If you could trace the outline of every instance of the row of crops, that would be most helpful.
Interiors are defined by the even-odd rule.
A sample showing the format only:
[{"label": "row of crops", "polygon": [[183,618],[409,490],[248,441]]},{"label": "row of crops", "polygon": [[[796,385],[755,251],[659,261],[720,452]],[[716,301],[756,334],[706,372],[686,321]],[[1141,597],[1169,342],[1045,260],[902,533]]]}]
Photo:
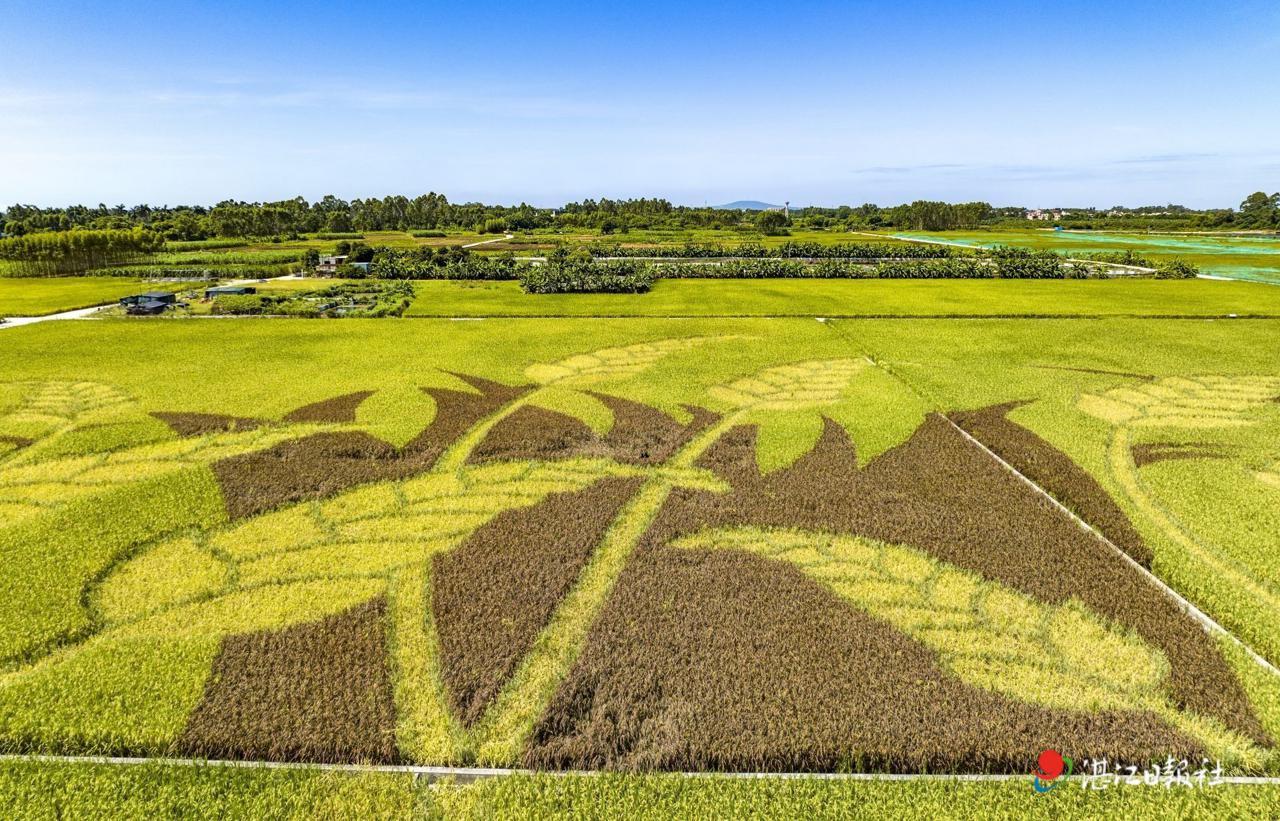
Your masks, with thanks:
[{"label": "row of crops", "polygon": [[[1072,261],[1050,252],[999,249],[977,255],[890,259],[867,257],[805,259],[778,257],[750,259],[700,259],[693,257],[679,261],[633,258],[593,257],[584,252],[569,253],[563,250],[544,259],[523,260],[510,256],[468,256],[456,260],[410,251],[386,251],[376,254],[368,270],[348,268],[342,272],[345,276],[389,279],[496,280],[520,280],[527,293],[587,292],[644,292],[658,279],[753,279],[778,278],[847,279],[1065,279],[1100,278],[1114,275],[1116,269],[1107,262]],[[1155,272],[1156,277],[1191,278],[1197,273],[1193,267],[1172,265]]]},{"label": "row of crops", "polygon": [[[1177,262],[1156,265],[1132,255],[1113,258],[1103,254],[1092,260],[1068,260],[1052,252],[1017,249],[963,250],[941,245],[902,242],[830,244],[791,242],[776,246],[695,244],[668,246],[591,245],[575,249],[559,246],[545,258],[517,258],[509,254],[480,254],[461,247],[371,248],[344,240],[339,251],[371,266],[345,266],[340,273],[344,278],[480,280],[520,279],[530,294],[581,291],[642,293],[658,278],[790,278],[975,279],[993,278],[1054,279],[1102,277],[1118,272],[1153,271],[1157,277],[1182,278],[1197,275],[1195,267]],[[142,231],[83,231],[31,235],[0,241],[0,262],[5,261],[10,273],[30,276],[86,272],[94,276],[121,276],[165,279],[266,278],[311,270],[320,258],[316,250],[273,249],[247,250],[220,243],[169,244],[162,252],[155,236]]]},{"label": "row of crops", "polygon": [[612,258],[625,257],[691,259],[837,259],[881,260],[886,259],[934,259],[955,256],[961,251],[951,246],[902,242],[886,243],[831,243],[787,242],[776,246],[767,246],[751,243],[729,245],[689,243],[681,245],[647,245],[593,244],[587,248],[591,256]]}]

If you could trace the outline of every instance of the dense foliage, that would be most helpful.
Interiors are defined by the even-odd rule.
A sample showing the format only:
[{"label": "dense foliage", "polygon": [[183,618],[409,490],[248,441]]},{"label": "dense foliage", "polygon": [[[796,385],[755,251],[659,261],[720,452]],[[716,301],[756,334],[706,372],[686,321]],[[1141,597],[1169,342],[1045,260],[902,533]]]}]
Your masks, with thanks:
[{"label": "dense foliage", "polygon": [[415,289],[408,283],[342,283],[311,291],[218,296],[213,300],[212,313],[219,315],[270,315],[309,318],[328,317],[373,318],[402,315],[412,302]]},{"label": "dense foliage", "polygon": [[1106,275],[1106,268],[1068,263],[1061,256],[1048,252],[1033,252],[1014,249],[1000,249],[984,256],[960,256],[936,259],[903,259],[863,260],[846,258],[820,259],[814,262],[772,258],[723,261],[719,263],[681,263],[655,266],[659,278],[708,279],[808,278],[823,279],[848,278],[911,279],[985,279],[989,278],[1042,279],[1081,278]]},{"label": "dense foliage", "polygon": [[483,257],[461,247],[402,249],[364,249],[373,263],[367,271],[349,265],[340,272],[343,278],[401,280],[520,280],[529,293],[582,292],[644,292],[654,279],[742,279],[789,278],[980,279],[985,278],[1058,279],[1106,276],[1112,264],[1142,265],[1158,269],[1163,278],[1195,276],[1198,270],[1184,263],[1159,265],[1128,255],[1112,260],[1109,255],[1096,255],[1098,264],[1071,262],[1052,252],[1001,247],[962,255],[950,247],[902,243],[821,245],[813,243],[789,243],[776,247],[749,245],[728,249],[714,245],[689,244],[667,248],[652,246],[631,247],[598,245],[572,252],[562,246],[551,252],[546,265],[520,260],[509,253]]},{"label": "dense foliage", "polygon": [[[212,206],[73,206],[48,208],[16,203],[0,214],[0,232],[12,235],[80,229],[126,229],[143,226],[175,241],[197,241],[215,237],[292,237],[304,234],[342,235],[389,230],[433,232],[449,228],[494,233],[543,229],[595,230],[605,234],[624,233],[632,229],[742,229],[777,235],[791,228],[826,229],[892,228],[933,231],[1002,224],[1028,225],[1029,212],[1023,207],[995,207],[985,202],[951,203],[924,200],[888,207],[871,204],[796,208],[789,211],[677,206],[662,198],[582,200],[559,208],[452,203],[444,195],[433,192],[411,198],[400,195],[346,201],[330,194],[313,203],[301,197],[273,202],[224,201]],[[1208,229],[1280,230],[1280,193],[1254,192],[1236,208],[1196,210],[1177,205],[1100,209],[1075,207],[1048,211],[1043,218],[1070,228],[1153,229],[1165,230]]]},{"label": "dense foliage", "polygon": [[68,274],[139,259],[163,247],[163,237],[153,232],[141,229],[120,230],[57,232],[44,233],[0,239],[0,259],[11,263],[11,271],[20,276],[42,276]]},{"label": "dense foliage", "polygon": [[708,259],[721,258],[840,259],[868,260],[910,258],[943,258],[955,255],[955,249],[949,246],[901,242],[893,243],[851,243],[829,244],[806,242],[788,242],[781,245],[769,247],[757,244],[745,244],[728,247],[716,244],[701,244],[689,243],[679,246],[632,246],[597,244],[590,247],[591,255],[597,257],[631,257]]},{"label": "dense foliage", "polygon": [[654,267],[631,261],[601,261],[591,259],[584,254],[570,255],[566,253],[558,253],[549,258],[545,264],[525,266],[519,269],[520,283],[525,292],[533,294],[568,293],[643,293],[651,289],[655,274]]},{"label": "dense foliage", "polygon": [[[414,249],[397,249],[383,248],[375,249],[367,276],[374,279],[403,280],[452,279],[507,280],[516,278],[516,261],[508,254],[497,256],[478,256],[459,246],[435,248],[424,246]],[[349,278],[361,278],[367,275],[361,270],[348,267],[342,274]]]}]

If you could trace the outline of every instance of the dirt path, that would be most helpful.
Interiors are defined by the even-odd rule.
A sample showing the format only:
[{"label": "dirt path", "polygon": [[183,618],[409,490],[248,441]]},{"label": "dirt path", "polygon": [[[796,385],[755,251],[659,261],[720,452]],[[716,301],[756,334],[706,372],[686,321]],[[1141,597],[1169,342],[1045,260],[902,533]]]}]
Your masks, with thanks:
[{"label": "dirt path", "polygon": [[476,242],[462,245],[461,248],[473,248],[493,243],[514,239],[514,234],[507,233],[504,236]]},{"label": "dirt path", "polygon": [[116,303],[109,303],[103,305],[66,311],[42,316],[30,317],[10,317],[0,323],[0,330],[34,324],[44,321],[93,318],[92,315],[106,307]]},{"label": "dirt path", "polygon": [[[117,305],[119,301],[109,301],[99,305],[40,316],[28,317],[14,317],[0,318],[0,330],[25,326],[47,321],[83,319],[94,319],[96,313],[104,309]],[[233,280],[222,285],[252,285],[263,282],[297,280],[305,278],[297,274],[290,274],[277,277]]]}]

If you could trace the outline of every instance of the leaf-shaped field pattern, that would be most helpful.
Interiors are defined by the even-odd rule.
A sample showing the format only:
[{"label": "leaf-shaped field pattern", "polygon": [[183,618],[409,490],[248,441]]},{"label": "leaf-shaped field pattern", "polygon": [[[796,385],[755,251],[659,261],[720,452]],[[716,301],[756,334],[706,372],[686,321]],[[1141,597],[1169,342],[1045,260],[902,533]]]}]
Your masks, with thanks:
[{"label": "leaf-shaped field pattern", "polygon": [[551,364],[533,364],[524,371],[527,377],[543,385],[582,386],[606,380],[635,374],[653,365],[666,356],[695,346],[711,340],[709,338],[674,338],[620,347],[603,349],[591,353],[576,355]]},{"label": "leaf-shaped field pattern", "polygon": [[1240,376],[1232,377],[1211,375],[1194,377],[1167,377],[1151,383],[1114,389],[1101,394],[1087,394],[1080,396],[1078,407],[1090,415],[1115,425],[1138,427],[1209,428],[1242,426],[1252,422],[1250,412],[1280,395],[1280,378],[1265,376]]},{"label": "leaf-shaped field pattern", "polygon": [[1164,656],[1133,633],[1104,623],[1076,600],[1052,606],[912,549],[864,538],[803,531],[733,528],[701,532],[675,541],[672,546],[699,549],[736,549],[792,564],[859,609],[886,621],[934,651],[945,668],[966,682],[1028,702],[1059,708],[1097,711],[1145,709],[1157,713],[1178,728],[1198,738],[1222,757],[1256,764],[1263,754],[1252,743],[1213,720],[1176,709],[1163,694],[1170,667]]},{"label": "leaf-shaped field pattern", "polygon": [[[638,470],[602,460],[574,460],[548,464],[524,462],[471,467],[449,474],[429,474],[398,482],[362,487],[322,502],[304,503],[267,514],[201,538],[195,543],[188,536],[158,546],[123,566],[104,581],[98,600],[106,619],[126,619],[154,611],[158,602],[173,602],[175,591],[192,586],[184,567],[208,567],[211,560],[227,563],[226,591],[314,579],[382,577],[460,544],[473,530],[504,510],[530,506],[551,493],[581,489],[606,476],[636,475]],[[289,623],[305,621],[314,615],[303,607]],[[189,556],[185,565],[169,558],[176,555]],[[195,589],[196,596],[208,596],[208,587]],[[203,559],[190,552],[198,545]],[[222,578],[210,568],[205,575]]]},{"label": "leaf-shaped field pattern", "polygon": [[324,429],[315,425],[291,425],[220,433],[148,444],[117,451],[79,456],[64,456],[26,464],[13,463],[0,470],[0,499],[12,522],[88,495],[104,492],[123,485],[148,480],[195,465],[210,464],[228,457],[261,449]]},{"label": "leaf-shaped field pattern", "polygon": [[130,397],[114,387],[100,383],[85,381],[52,381],[18,386],[26,395],[19,406],[0,417],[0,433],[38,438],[60,429],[90,420],[95,414],[124,407],[132,403]]},{"label": "leaf-shaped field pattern", "polygon": [[840,359],[836,360],[811,361],[769,368],[751,377],[739,380],[727,386],[715,387],[710,390],[711,396],[741,410],[792,410],[835,403],[854,377],[867,367],[867,363],[859,360]]},{"label": "leaf-shaped field pattern", "polygon": [[[1207,376],[1169,377],[1141,385],[1116,388],[1100,394],[1083,394],[1078,401],[1079,410],[1113,425],[1107,457],[1111,474],[1126,498],[1159,535],[1164,545],[1157,543],[1156,560],[1177,575],[1168,579],[1198,606],[1268,658],[1274,659],[1277,650],[1275,625],[1280,624],[1280,599],[1270,582],[1217,543],[1211,530],[1198,530],[1192,522],[1183,522],[1175,510],[1150,489],[1141,469],[1171,455],[1212,456],[1206,445],[1176,441],[1151,442],[1147,429],[1218,430],[1248,426],[1267,419],[1266,409],[1280,396],[1280,376]],[[1269,473],[1265,470],[1252,475],[1263,484],[1269,484]],[[1167,561],[1161,555],[1161,548],[1171,551]],[[1177,568],[1190,560],[1188,571]],[[1187,490],[1201,492],[1193,483]]]},{"label": "leaf-shaped field pattern", "polygon": [[740,549],[793,564],[859,608],[885,620],[937,651],[945,666],[964,680],[1026,700],[1054,707],[1086,707],[1093,710],[1130,708],[1150,701],[1168,669],[1161,654],[1136,637],[1104,626],[1074,602],[1061,606],[1047,605],[969,572],[943,564],[924,553],[863,538],[794,531],[734,530],[711,531],[682,539],[675,546],[690,548]]},{"label": "leaf-shaped field pattern", "polygon": [[[15,464],[34,461],[47,443],[58,441],[65,434],[78,428],[114,421],[136,409],[135,403],[125,394],[112,386],[90,381],[10,382],[4,389],[22,398],[16,405],[0,415],[0,467],[7,462]],[[0,500],[0,512],[8,513],[11,509],[8,503]]]},{"label": "leaf-shaped field pattern", "polygon": [[[494,464],[358,488],[328,500],[299,504],[217,531],[163,541],[116,568],[91,595],[101,633],[0,678],[0,726],[21,724],[24,748],[86,750],[159,749],[176,738],[209,670],[208,662],[222,637],[314,622],[393,591],[397,604],[393,609],[395,665],[406,675],[435,672],[435,650],[429,615],[423,612],[431,556],[461,543],[471,531],[500,512],[533,504],[551,493],[582,489],[607,476],[645,476],[648,469],[584,459],[545,464],[528,462]],[[428,751],[438,760],[451,760],[458,750],[436,677],[400,689],[397,699],[407,710],[403,733],[409,750]],[[143,687],[144,674],[117,669],[123,663],[147,665],[182,679],[165,688]],[[48,700],[56,718],[50,727],[27,726],[26,707],[36,697]],[[114,727],[130,725],[118,714],[123,710],[157,716],[133,735],[121,735]],[[94,703],[116,705],[90,715],[67,699],[93,693]],[[178,669],[164,660],[188,644],[200,650]],[[709,487],[718,484],[704,472],[669,470]],[[183,692],[182,703],[172,700],[175,691]]]}]

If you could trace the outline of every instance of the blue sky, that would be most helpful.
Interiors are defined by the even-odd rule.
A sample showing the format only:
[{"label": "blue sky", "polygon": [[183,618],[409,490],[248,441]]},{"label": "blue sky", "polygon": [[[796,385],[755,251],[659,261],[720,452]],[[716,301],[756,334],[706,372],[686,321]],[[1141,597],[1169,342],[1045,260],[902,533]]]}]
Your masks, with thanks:
[{"label": "blue sky", "polygon": [[943,199],[1035,206],[1182,203],[1199,207],[1236,205],[1249,191],[1280,190],[1280,8],[1276,2],[1024,2],[652,3],[246,3],[73,3],[56,1],[0,6],[5,34],[0,56],[0,203],[211,203],[222,200],[444,192],[452,199],[551,205],[585,197],[663,196],[688,205],[747,198],[804,205]]}]

